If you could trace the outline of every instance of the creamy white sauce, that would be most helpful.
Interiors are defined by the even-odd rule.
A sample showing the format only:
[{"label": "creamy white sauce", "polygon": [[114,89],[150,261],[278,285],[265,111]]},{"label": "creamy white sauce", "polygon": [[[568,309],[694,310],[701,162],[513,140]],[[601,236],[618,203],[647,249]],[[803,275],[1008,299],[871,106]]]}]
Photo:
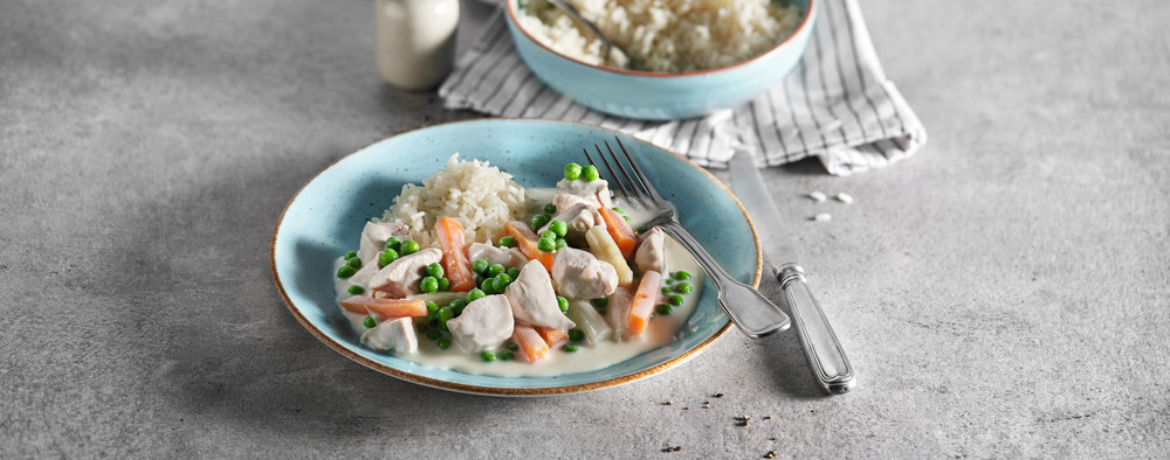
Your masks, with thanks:
[{"label": "creamy white sauce", "polygon": [[[692,256],[669,236],[665,241],[665,260],[664,287],[672,287],[678,284],[666,285],[665,280],[677,271],[685,271],[693,275],[687,282],[695,287],[692,293],[683,295],[684,305],[675,307],[670,315],[655,314],[640,337],[629,341],[611,340],[591,345],[584,342],[571,342],[580,347],[577,352],[570,353],[562,350],[561,345],[551,348],[547,357],[535,363],[530,363],[519,360],[485,362],[476,354],[466,353],[453,344],[446,350],[439,349],[435,340],[431,340],[419,332],[417,353],[395,355],[401,358],[434,368],[450,369],[472,374],[492,375],[508,377],[533,376],[551,376],[595,370],[616,364],[675,341],[680,327],[694,311],[702,292],[704,276],[702,270]],[[539,210],[553,199],[555,188],[526,189],[526,196],[532,211]],[[621,199],[614,198],[613,205],[622,209],[629,218],[631,227],[635,228],[649,221],[653,216],[642,210],[632,208]],[[348,280],[337,278],[335,272],[345,261],[340,257],[333,266],[337,301],[343,300],[351,296],[348,292],[349,287],[355,285]],[[363,324],[366,316],[341,310],[359,335],[367,329]],[[666,302],[666,298],[660,292],[655,305]],[[450,339],[449,334],[443,336]]]}]

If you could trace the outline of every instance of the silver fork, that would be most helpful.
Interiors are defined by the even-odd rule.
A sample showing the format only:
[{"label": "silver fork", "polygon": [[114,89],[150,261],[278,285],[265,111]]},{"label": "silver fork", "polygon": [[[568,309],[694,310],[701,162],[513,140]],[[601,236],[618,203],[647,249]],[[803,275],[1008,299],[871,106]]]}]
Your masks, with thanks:
[{"label": "silver fork", "polygon": [[[692,254],[712,281],[718,291],[718,300],[724,311],[745,335],[755,338],[761,337],[790,328],[790,318],[774,304],[755,289],[735,279],[719,265],[693,236],[675,221],[676,209],[672,204],[661,197],[619,139],[615,138],[623,154],[619,157],[605,140],[609,158],[602,152],[599,145],[594,145],[609,177],[629,204],[653,212],[654,216],[644,228],[660,227]],[[600,169],[587,149],[583,149],[589,163]],[[631,166],[627,171],[625,164]],[[611,158],[616,168],[611,165]]]}]

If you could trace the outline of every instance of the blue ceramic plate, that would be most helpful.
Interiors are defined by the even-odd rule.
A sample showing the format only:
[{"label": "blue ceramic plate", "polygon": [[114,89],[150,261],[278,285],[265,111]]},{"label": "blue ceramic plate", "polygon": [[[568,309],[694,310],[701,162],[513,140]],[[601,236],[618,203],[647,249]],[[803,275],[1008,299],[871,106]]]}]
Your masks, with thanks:
[{"label": "blue ceramic plate", "polygon": [[680,364],[716,342],[732,325],[719,306],[713,289],[704,289],[695,313],[683,324],[674,342],[604,369],[551,377],[496,377],[428,367],[363,347],[335,303],[332,263],[338,256],[357,247],[361,229],[368,219],[381,216],[406,183],[417,183],[443,167],[450,154],[458,151],[463,159],[483,159],[511,174],[524,187],[552,187],[561,176],[563,165],[571,161],[583,162],[581,148],[619,136],[663,196],[678,206],[681,222],[733,276],[746,283],[757,284],[762,260],[754,228],[735,196],[709,173],[680,156],[625,135],[583,125],[549,120],[485,119],[439,125],[401,134],[374,144],[345,157],[316,175],[290,200],[277,223],[271,247],[271,263],[275,284],[290,311],[312,334],[343,355],[373,369],[410,382],[453,391],[510,396],[563,394],[605,388],[648,377]]}]

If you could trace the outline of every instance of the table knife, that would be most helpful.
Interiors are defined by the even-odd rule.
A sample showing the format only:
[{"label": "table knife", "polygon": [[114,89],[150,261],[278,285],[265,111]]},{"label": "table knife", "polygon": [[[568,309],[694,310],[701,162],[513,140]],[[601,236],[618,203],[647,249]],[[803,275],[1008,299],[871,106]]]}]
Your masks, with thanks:
[{"label": "table knife", "polygon": [[747,211],[756,227],[765,257],[782,287],[784,297],[779,302],[788,306],[805,351],[806,358],[820,385],[831,394],[844,394],[855,386],[853,368],[818,302],[807,285],[803,268],[798,264],[799,252],[790,229],[782,218],[749,153],[739,152],[731,159],[730,168],[733,190]]}]

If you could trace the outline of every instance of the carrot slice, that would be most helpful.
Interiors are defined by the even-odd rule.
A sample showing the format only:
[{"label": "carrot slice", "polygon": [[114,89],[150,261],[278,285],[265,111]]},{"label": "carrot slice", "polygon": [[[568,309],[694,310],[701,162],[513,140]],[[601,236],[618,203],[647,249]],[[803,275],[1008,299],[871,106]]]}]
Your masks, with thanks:
[{"label": "carrot slice", "polygon": [[621,215],[611,209],[601,208],[600,213],[605,223],[607,231],[611,236],[626,259],[630,259],[633,255],[638,242],[637,235]]},{"label": "carrot slice", "polygon": [[537,327],[536,329],[538,333],[544,340],[549,347],[555,347],[569,340],[569,336],[566,331],[558,328],[548,327]]},{"label": "carrot slice", "polygon": [[520,348],[520,356],[529,362],[535,362],[547,356],[549,349],[548,345],[536,330],[531,326],[516,324],[514,327],[514,331],[512,339]]},{"label": "carrot slice", "polygon": [[425,316],[428,314],[424,299],[380,299],[364,296],[353,296],[339,302],[345,310],[361,314],[377,314],[388,319],[407,317]]},{"label": "carrot slice", "polygon": [[555,257],[555,252],[546,252],[538,250],[538,238],[536,234],[530,230],[526,224],[518,221],[512,221],[505,224],[505,233],[510,236],[514,237],[517,241],[519,250],[530,260],[538,260],[547,270],[551,271]]},{"label": "carrot slice", "polygon": [[655,300],[657,299],[662,280],[662,275],[658,272],[650,270],[644,273],[641,280],[631,305],[626,327],[634,334],[641,334],[645,329],[653,312]]},{"label": "carrot slice", "polygon": [[435,223],[435,229],[442,247],[443,255],[441,262],[444,269],[445,277],[450,280],[450,292],[465,292],[475,288],[475,276],[471,268],[471,264],[466,253],[463,227],[457,220],[447,217],[442,217]]}]

